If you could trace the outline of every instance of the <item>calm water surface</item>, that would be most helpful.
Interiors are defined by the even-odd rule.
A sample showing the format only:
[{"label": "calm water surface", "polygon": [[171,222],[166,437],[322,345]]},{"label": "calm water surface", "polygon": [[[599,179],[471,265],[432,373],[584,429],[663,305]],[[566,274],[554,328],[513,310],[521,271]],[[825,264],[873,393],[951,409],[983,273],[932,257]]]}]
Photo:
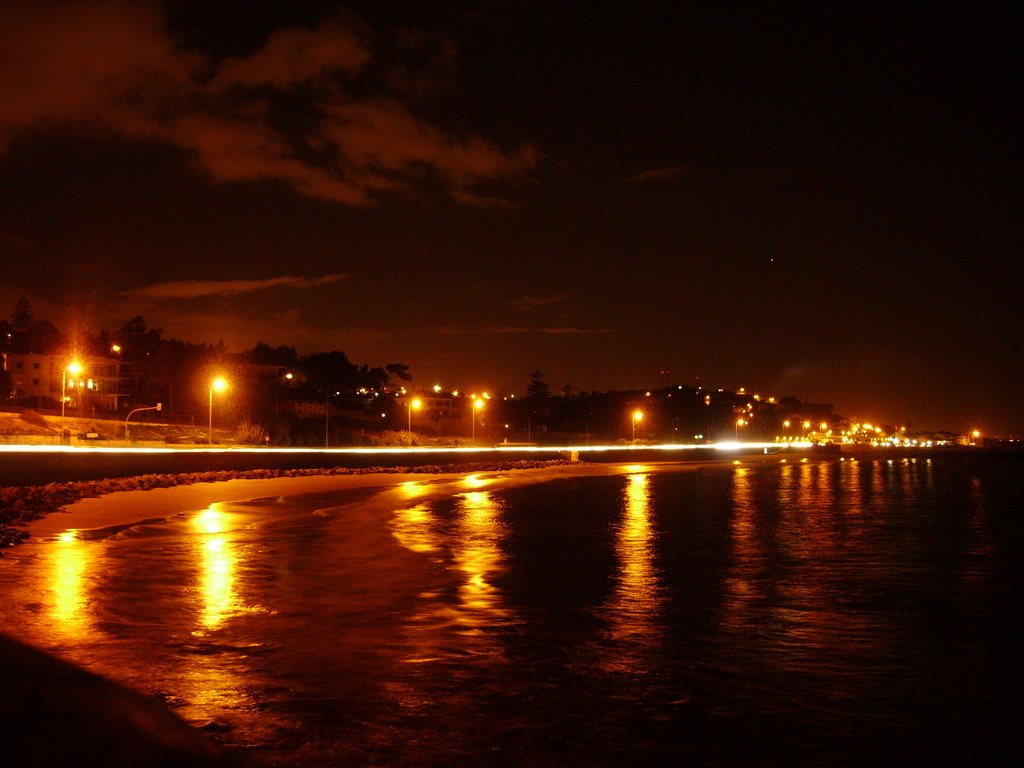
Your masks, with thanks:
[{"label": "calm water surface", "polygon": [[26,545],[0,562],[0,629],[168,702],[183,718],[251,751],[262,763],[286,765],[655,765],[670,761],[700,765],[871,765],[926,761],[944,764],[1019,764],[1022,621],[1022,466],[1019,458],[937,458],[740,465],[622,467],[620,473],[526,484],[491,475],[407,483],[388,489],[220,504],[164,522]]}]

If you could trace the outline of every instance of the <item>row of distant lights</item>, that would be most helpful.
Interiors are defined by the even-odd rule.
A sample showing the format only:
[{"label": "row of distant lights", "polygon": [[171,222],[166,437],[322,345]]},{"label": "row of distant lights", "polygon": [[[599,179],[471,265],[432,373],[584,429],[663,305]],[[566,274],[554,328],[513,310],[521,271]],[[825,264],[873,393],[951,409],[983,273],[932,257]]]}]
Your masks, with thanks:
[{"label": "row of distant lights", "polygon": [[[840,436],[844,442],[854,442],[859,432],[867,434],[874,432],[877,436],[872,442],[899,445],[934,445],[934,440],[920,441],[916,439],[905,439],[901,436],[906,430],[905,426],[899,428],[900,435],[884,437],[882,428],[868,423],[853,425],[849,431],[843,431]],[[490,400],[492,396],[486,391],[479,397],[475,394],[469,395],[475,409],[482,410],[485,406],[485,401]],[[211,381],[211,388],[219,392],[227,388],[227,381],[222,377],[218,376]],[[66,371],[76,376],[82,371],[81,366],[76,360],[66,366]],[[825,421],[819,425],[820,432],[829,437],[834,434]],[[638,423],[644,419],[644,412],[638,409],[632,413],[633,423]],[[741,428],[750,424],[749,419],[740,417],[736,421],[736,425]],[[422,401],[417,398],[410,403],[410,407],[417,410],[422,407]],[[439,384],[435,384],[432,389],[435,394],[441,394],[444,388]],[[970,437],[975,440],[980,439],[982,433],[978,430],[973,430]],[[395,395],[397,397],[409,395],[404,385]],[[121,353],[121,347],[115,344],[111,346],[111,353],[117,354]],[[709,394],[704,397],[705,406],[710,406],[713,398]],[[294,373],[289,372],[283,375],[288,382],[294,380]],[[810,429],[813,424],[809,421],[803,421],[802,426],[805,430]],[[741,386],[737,391],[737,395],[746,395],[746,388]],[[770,404],[775,404],[776,398],[770,395],[765,401]],[[788,430],[792,425],[791,421],[785,420],[782,426]],[[357,393],[366,395],[371,393],[365,388],[361,388]],[[461,392],[453,390],[450,396],[459,397]],[[762,396],[754,393],[753,400],[760,401]],[[753,405],[747,404],[746,410],[752,413]],[[647,390],[644,397],[652,397],[652,392]],[[93,389],[93,382],[90,378],[88,388]],[[684,385],[678,385],[676,390],[683,391]],[[373,391],[374,396],[379,398],[380,392]],[[514,394],[504,399],[516,399]],[[717,392],[722,393],[725,389],[719,388]],[[340,392],[335,392],[335,396],[340,396]],[[781,439],[788,439],[785,434]]]}]

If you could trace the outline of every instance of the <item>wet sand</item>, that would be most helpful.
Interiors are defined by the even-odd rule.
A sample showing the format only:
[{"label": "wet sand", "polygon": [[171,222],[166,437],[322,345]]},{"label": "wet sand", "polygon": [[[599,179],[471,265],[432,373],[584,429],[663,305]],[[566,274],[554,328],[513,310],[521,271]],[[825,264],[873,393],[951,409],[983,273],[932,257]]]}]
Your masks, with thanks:
[{"label": "wet sand", "polygon": [[507,484],[542,482],[560,477],[616,474],[622,471],[620,464],[579,464],[539,468],[428,474],[424,473],[382,473],[290,477],[230,480],[143,490],[121,491],[97,497],[83,499],[29,523],[26,529],[33,539],[47,539],[72,530],[91,530],[122,526],[202,510],[215,503],[240,502],[272,497],[284,497],[326,492],[339,492],[391,487],[407,482],[442,482],[469,475],[476,475]]},{"label": "wet sand", "polygon": [[[7,765],[73,765],[81,756],[120,755],[133,765],[179,765],[236,764],[240,754],[225,754],[201,730],[187,726],[160,701],[80,668],[0,634],[0,684],[7,706],[0,707],[0,714],[8,724],[14,724],[21,737],[0,743],[0,763]],[[168,520],[204,510],[215,504],[326,493],[386,490],[408,482],[443,485],[470,478],[493,487],[533,483],[564,476],[614,473],[620,468],[607,465],[561,465],[548,468],[449,473],[382,473],[229,480],[146,490],[123,491],[81,500],[28,524],[31,537],[24,554],[37,547],[49,547],[65,532],[126,528],[143,521]],[[68,737],[55,740],[48,735],[55,723],[62,722]],[[365,534],[355,535],[361,546],[368,544]]]}]

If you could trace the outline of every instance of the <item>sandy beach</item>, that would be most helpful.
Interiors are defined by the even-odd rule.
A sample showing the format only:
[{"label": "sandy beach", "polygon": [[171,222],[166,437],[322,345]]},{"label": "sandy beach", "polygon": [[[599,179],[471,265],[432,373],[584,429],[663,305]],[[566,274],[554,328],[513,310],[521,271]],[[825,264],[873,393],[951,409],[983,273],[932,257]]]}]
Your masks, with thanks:
[{"label": "sandy beach", "polygon": [[528,469],[494,470],[456,473],[379,473],[240,479],[140,490],[122,491],[80,500],[56,512],[52,512],[28,524],[27,531],[33,539],[46,539],[74,530],[89,530],[126,526],[145,520],[159,519],[202,510],[215,503],[238,502],[271,497],[283,497],[326,492],[339,492],[395,486],[407,482],[445,482],[471,474],[513,484],[540,482],[567,476],[613,474],[622,471],[618,465],[581,463]]},{"label": "sandy beach", "polygon": [[[0,708],[8,723],[15,722],[24,736],[0,747],[0,762],[13,765],[71,765],[77,755],[97,756],[116,743],[129,762],[140,765],[190,764],[195,765],[236,764],[237,752],[224,753],[208,735],[186,725],[159,702],[123,682],[115,684],[119,664],[94,664],[95,675],[23,644],[26,638],[17,639],[0,634],[0,685],[16,698],[7,697],[11,706]],[[383,492],[411,482],[421,489],[432,486],[441,494],[454,487],[503,487],[540,482],[560,477],[615,473],[621,467],[577,464],[528,469],[493,468],[489,471],[432,473],[372,473],[226,480],[143,490],[122,491],[84,499],[28,523],[29,541],[6,566],[19,573],[25,563],[46,561],[52,548],[61,546],[62,533],[128,528],[137,523],[175,519],[201,513],[213,505],[262,499],[281,499],[311,494],[358,492],[377,489]],[[40,751],[47,738],[44,724],[57,720],[66,724],[70,737],[53,742],[48,750]],[[371,544],[365,533],[355,533],[358,548]],[[31,702],[31,712],[15,706],[15,698]],[[21,636],[12,623],[4,630]],[[48,634],[33,638],[41,642]]]},{"label": "sandy beach", "polygon": [[[215,503],[247,501],[261,498],[390,486],[414,479],[423,480],[424,475],[379,473],[360,475],[334,475],[231,480],[144,490],[121,491],[98,497],[84,499],[32,522],[26,527],[32,538],[46,538],[59,535],[70,530],[89,530],[128,525],[136,522],[202,510]],[[431,478],[451,477],[447,475],[430,475]]]}]

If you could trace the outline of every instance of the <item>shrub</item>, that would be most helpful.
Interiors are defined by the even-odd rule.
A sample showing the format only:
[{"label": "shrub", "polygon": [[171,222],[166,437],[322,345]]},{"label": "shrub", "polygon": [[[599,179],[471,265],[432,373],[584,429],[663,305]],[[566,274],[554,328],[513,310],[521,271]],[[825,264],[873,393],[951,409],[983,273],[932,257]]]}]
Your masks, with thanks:
[{"label": "shrub", "polygon": [[266,431],[257,423],[252,422],[247,419],[239,423],[235,431],[235,441],[241,444],[259,445],[264,443],[267,435]]},{"label": "shrub", "polygon": [[33,426],[44,427],[48,426],[43,416],[34,410],[26,410],[21,413],[21,419],[25,422]]}]

